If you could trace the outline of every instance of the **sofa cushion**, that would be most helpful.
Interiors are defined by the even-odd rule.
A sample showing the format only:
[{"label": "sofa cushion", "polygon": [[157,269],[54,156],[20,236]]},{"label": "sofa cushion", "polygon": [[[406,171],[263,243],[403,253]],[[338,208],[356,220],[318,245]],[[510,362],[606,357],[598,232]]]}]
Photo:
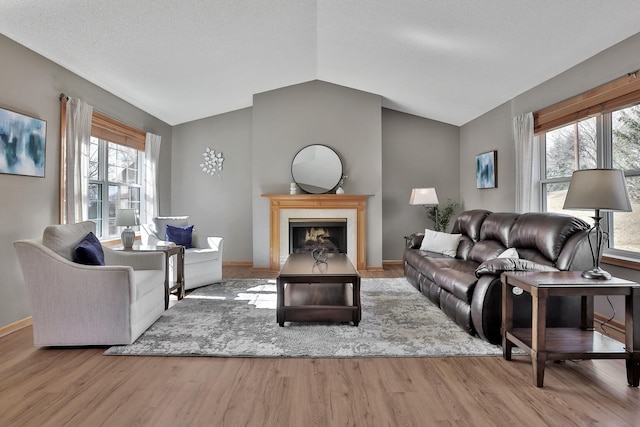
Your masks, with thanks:
[{"label": "sofa cushion", "polygon": [[589,229],[589,225],[585,222],[575,217],[563,214],[546,212],[548,213],[522,213],[514,223],[510,233],[508,247],[517,247],[521,257],[525,257],[529,259],[538,259],[536,252],[537,251],[552,263],[556,261],[560,253],[568,238],[579,231]]},{"label": "sofa cushion", "polygon": [[165,237],[166,241],[172,242],[178,245],[181,245],[185,247],[185,249],[190,249],[192,246],[192,239],[193,225],[182,226],[178,226],[166,225]]},{"label": "sofa cushion", "polygon": [[474,244],[470,251],[469,250],[468,259],[480,263],[490,259],[496,258],[505,250],[505,246],[497,240],[483,240]]},{"label": "sofa cushion", "polygon": [[[434,280],[432,274],[437,269],[454,265],[458,265],[468,262],[432,252],[427,252],[415,249],[410,249],[405,251],[404,256],[404,260],[425,276],[430,280]],[[473,270],[480,264],[473,262]]]},{"label": "sofa cushion", "polygon": [[480,232],[480,240],[495,240],[500,242],[503,246],[508,247],[508,240],[510,229],[520,214],[515,213],[507,213],[501,212],[499,213],[490,213],[485,219],[482,224]]},{"label": "sofa cushion", "polygon": [[469,210],[461,213],[456,220],[452,229],[452,233],[456,234],[460,233],[469,237],[474,242],[480,241],[480,232],[482,224],[486,217],[492,212],[485,210]]},{"label": "sofa cushion", "polygon": [[557,268],[524,259],[508,258],[496,258],[486,261],[479,265],[475,271],[475,276],[479,277],[483,275],[499,275],[504,272],[515,271],[559,271]]},{"label": "sofa cushion", "polygon": [[73,261],[73,252],[77,244],[91,231],[95,234],[96,226],[94,222],[88,221],[78,223],[70,224],[51,225],[45,228],[42,239],[43,244],[50,249],[70,261]]},{"label": "sofa cushion", "polygon": [[153,223],[151,227],[151,231],[157,236],[159,240],[166,240],[166,236],[165,234],[167,225],[176,226],[184,226],[188,225],[189,216],[168,216],[164,217],[154,217],[152,220]]},{"label": "sofa cushion", "polygon": [[73,253],[73,261],[80,264],[89,265],[105,265],[104,252],[100,242],[93,232],[89,232],[75,247]]},{"label": "sofa cushion", "polygon": [[438,253],[449,256],[455,257],[457,249],[461,236],[460,234],[452,234],[434,231],[429,229],[425,229],[425,234],[421,245],[420,250]]},{"label": "sofa cushion", "polygon": [[473,295],[473,292],[477,279],[473,271],[463,271],[455,267],[453,268],[439,268],[434,274],[434,282],[439,286],[467,303],[470,303]]}]

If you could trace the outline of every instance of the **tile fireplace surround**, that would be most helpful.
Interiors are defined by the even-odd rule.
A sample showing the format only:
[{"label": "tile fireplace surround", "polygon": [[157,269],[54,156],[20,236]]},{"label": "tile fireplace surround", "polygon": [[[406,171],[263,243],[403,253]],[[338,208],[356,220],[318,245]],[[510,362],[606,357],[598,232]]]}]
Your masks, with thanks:
[{"label": "tile fireplace surround", "polygon": [[358,270],[366,270],[366,203],[369,196],[365,195],[308,194],[291,195],[279,194],[263,194],[262,196],[270,199],[270,270],[279,271],[288,255],[289,245],[289,231],[288,222],[290,218],[347,218],[347,255]]}]

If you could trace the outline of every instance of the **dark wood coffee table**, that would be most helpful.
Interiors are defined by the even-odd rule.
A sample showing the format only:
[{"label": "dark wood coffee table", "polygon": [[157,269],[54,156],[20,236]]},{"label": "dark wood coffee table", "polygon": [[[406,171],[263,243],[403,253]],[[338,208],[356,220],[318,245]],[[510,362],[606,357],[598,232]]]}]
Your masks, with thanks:
[{"label": "dark wood coffee table", "polygon": [[351,263],[346,254],[329,254],[327,263],[316,264],[310,253],[290,254],[277,279],[277,321],[280,326],[284,326],[284,321],[305,322],[353,322],[356,327],[361,319],[360,284],[360,276]]}]

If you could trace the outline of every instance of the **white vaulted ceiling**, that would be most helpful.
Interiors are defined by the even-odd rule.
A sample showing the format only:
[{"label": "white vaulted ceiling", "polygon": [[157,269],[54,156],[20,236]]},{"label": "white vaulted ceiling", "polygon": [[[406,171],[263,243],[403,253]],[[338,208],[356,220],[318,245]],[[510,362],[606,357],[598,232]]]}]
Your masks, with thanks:
[{"label": "white vaulted ceiling", "polygon": [[381,95],[385,107],[460,126],[514,97],[640,31],[640,7],[637,0],[311,0],[0,0],[0,32],[134,105],[172,125],[251,106],[253,94],[316,79]]}]

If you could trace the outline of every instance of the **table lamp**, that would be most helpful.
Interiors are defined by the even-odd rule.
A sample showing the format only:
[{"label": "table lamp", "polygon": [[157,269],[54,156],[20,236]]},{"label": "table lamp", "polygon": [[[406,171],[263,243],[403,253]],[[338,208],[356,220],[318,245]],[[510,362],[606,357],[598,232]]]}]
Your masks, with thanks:
[{"label": "table lamp", "polygon": [[[422,205],[426,207],[433,206],[437,206],[439,203],[437,195],[435,188],[414,188],[411,193],[410,200],[410,205]],[[438,212],[436,209],[436,225],[438,222]]]},{"label": "table lamp", "polygon": [[600,260],[604,246],[605,236],[608,240],[608,233],[603,231],[600,224],[601,219],[600,211],[618,211],[631,212],[631,207],[623,171],[616,169],[585,169],[574,171],[570,182],[563,209],[586,210],[594,209],[596,214],[592,217],[595,225],[588,232],[594,233],[595,247],[593,245],[591,238],[589,238],[593,263],[593,267],[583,272],[582,277],[586,278],[607,280],[611,279],[611,274],[600,268]]},{"label": "table lamp", "polygon": [[122,231],[121,236],[122,244],[125,249],[132,249],[135,237],[135,232],[129,227],[133,225],[137,225],[136,213],[135,209],[120,209],[116,211],[115,226],[125,226],[126,228]]}]

